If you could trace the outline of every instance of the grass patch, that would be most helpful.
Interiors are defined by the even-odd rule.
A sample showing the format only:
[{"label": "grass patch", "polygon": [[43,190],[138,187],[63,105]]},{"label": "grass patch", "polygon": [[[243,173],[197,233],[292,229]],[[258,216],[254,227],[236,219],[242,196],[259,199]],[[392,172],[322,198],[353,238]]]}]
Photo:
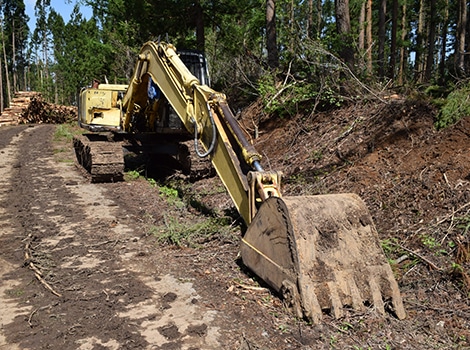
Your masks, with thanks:
[{"label": "grass patch", "polygon": [[125,177],[125,181],[134,181],[140,178],[141,174],[139,171],[135,170],[132,170],[125,172],[124,177]]},{"label": "grass patch", "polygon": [[159,226],[155,226],[150,229],[150,234],[155,235],[160,243],[179,246],[187,246],[196,247],[199,245],[217,238],[229,238],[233,239],[234,233],[237,228],[233,226],[230,218],[226,217],[208,218],[202,221],[195,223],[179,223],[177,218],[165,216],[164,221],[164,225]]},{"label": "grass patch", "polygon": [[181,209],[185,207],[186,206],[184,201],[180,198],[178,190],[171,187],[168,187],[164,185],[163,186],[159,186],[158,190],[161,198],[166,199],[166,200],[170,205],[174,206],[179,209]]},{"label": "grass patch", "polygon": [[20,289],[10,289],[12,290],[8,290],[4,293],[8,296],[12,298],[20,297],[21,296],[25,293],[24,290]]},{"label": "grass patch", "polygon": [[75,134],[80,133],[80,129],[76,126],[70,123],[56,125],[55,131],[52,137],[54,143],[53,148],[53,152],[55,156],[56,161],[61,163],[72,164],[74,163],[75,157],[71,151],[73,151],[72,140]]},{"label": "grass patch", "polygon": [[54,135],[54,141],[72,141],[73,137],[77,132],[75,127],[69,124],[58,124],[56,128]]}]

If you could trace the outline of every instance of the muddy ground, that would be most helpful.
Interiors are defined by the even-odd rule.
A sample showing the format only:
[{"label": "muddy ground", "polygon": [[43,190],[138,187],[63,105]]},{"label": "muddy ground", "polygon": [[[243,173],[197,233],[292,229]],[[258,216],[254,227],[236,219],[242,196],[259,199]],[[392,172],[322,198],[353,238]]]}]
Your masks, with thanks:
[{"label": "muddy ground", "polygon": [[[0,306],[0,349],[398,349],[470,349],[469,255],[470,201],[470,119],[466,118],[451,128],[438,132],[433,127],[435,112],[427,103],[400,101],[355,105],[336,111],[273,121],[253,118],[261,112],[256,104],[243,114],[242,122],[247,132],[255,134],[254,125],[258,126],[259,138],[253,141],[262,154],[265,168],[284,171],[284,193],[288,195],[355,192],[364,199],[375,222],[382,244],[399,284],[407,313],[406,320],[397,320],[393,315],[379,316],[371,308],[363,312],[347,311],[343,319],[336,320],[326,312],[320,325],[310,324],[289,314],[278,297],[244,268],[237,257],[240,233],[230,200],[218,178],[205,175],[192,180],[176,173],[166,184],[128,176],[125,182],[92,185],[76,165],[70,139],[59,137],[58,125],[38,125],[0,128]],[[225,226],[214,232],[215,222],[222,217],[233,222],[233,227]],[[213,222],[206,231],[189,229]],[[178,238],[181,231],[193,233],[190,239]]]}]

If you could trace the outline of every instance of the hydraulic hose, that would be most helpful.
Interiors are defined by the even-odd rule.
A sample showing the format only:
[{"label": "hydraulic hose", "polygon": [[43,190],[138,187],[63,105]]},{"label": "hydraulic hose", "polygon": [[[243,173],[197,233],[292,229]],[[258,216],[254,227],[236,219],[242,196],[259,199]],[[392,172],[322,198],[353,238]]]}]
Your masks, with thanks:
[{"label": "hydraulic hose", "polygon": [[193,120],[194,128],[194,142],[196,154],[201,158],[204,158],[211,154],[214,149],[216,143],[217,135],[217,131],[213,117],[211,109],[209,105],[207,105],[209,113],[209,118],[211,123],[212,131],[212,139],[210,145],[205,153],[201,153],[199,150],[198,141],[198,136],[197,125],[196,120]]}]

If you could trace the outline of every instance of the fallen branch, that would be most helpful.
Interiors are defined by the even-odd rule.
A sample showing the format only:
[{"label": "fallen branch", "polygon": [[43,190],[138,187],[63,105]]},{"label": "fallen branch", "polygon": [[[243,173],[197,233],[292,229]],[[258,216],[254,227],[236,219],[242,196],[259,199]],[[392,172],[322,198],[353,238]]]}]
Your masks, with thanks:
[{"label": "fallen branch", "polygon": [[28,319],[28,323],[30,327],[33,327],[32,322],[31,323],[32,319],[32,318],[34,315],[35,314],[40,310],[46,309],[46,308],[50,307],[50,305],[46,305],[48,306],[39,307],[33,310],[30,315]]},{"label": "fallen branch", "polygon": [[434,269],[440,271],[444,270],[443,269],[439,267],[431,261],[425,257],[410,249],[400,244],[396,243],[391,243],[394,245],[404,250],[420,259],[425,262],[429,265]]},{"label": "fallen branch", "polygon": [[35,277],[38,279],[41,284],[53,294],[59,297],[63,296],[62,295],[54,290],[39,274],[35,273]]},{"label": "fallen branch", "polygon": [[114,243],[113,247],[117,244],[119,240],[106,240],[108,241],[104,241],[99,243],[93,244],[88,246],[88,248],[92,247],[96,247],[112,243]]},{"label": "fallen branch", "polygon": [[[266,292],[264,291],[269,291],[267,288],[263,287],[250,286],[239,282],[235,282],[237,286],[245,290],[257,291]],[[231,287],[236,287],[232,285]],[[229,290],[231,289],[229,286]],[[232,289],[233,291],[233,288]]]},{"label": "fallen branch", "polygon": [[456,210],[454,211],[450,214],[446,216],[442,219],[438,221],[435,225],[436,226],[437,226],[442,223],[454,217],[455,213],[456,213],[464,209],[469,206],[470,206],[470,202],[468,202],[460,207]]},{"label": "fallen branch", "polygon": [[32,256],[30,252],[30,245],[32,236],[28,234],[28,240],[25,246],[24,252],[25,262],[25,266],[27,266],[33,271],[35,276],[41,284],[53,294],[59,297],[63,296],[62,295],[54,290],[43,278],[43,274],[40,270],[34,263],[32,260]]},{"label": "fallen branch", "polygon": [[443,312],[454,314],[456,314],[460,316],[470,317],[470,308],[461,308],[457,309],[453,308],[444,308],[434,307],[430,305],[426,305],[413,301],[405,299],[404,300],[405,303],[419,307],[423,309],[428,309],[442,313]]}]

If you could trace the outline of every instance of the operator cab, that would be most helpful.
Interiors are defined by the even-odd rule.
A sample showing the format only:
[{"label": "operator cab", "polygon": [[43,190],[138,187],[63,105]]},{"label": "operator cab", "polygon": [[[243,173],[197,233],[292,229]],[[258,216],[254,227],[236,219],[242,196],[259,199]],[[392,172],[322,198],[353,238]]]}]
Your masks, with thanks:
[{"label": "operator cab", "polygon": [[210,80],[208,70],[207,62],[205,57],[203,53],[199,51],[195,50],[179,50],[178,53],[180,58],[185,65],[189,70],[199,81],[201,85],[205,85],[210,86]]},{"label": "operator cab", "polygon": [[[200,84],[210,86],[210,80],[207,62],[204,54],[197,50],[178,50],[178,56],[191,73],[198,79]],[[160,110],[160,119],[157,123],[155,128],[158,133],[165,134],[175,134],[189,135],[181,120],[174,109],[170,105],[167,101],[164,105],[163,110]]]}]

